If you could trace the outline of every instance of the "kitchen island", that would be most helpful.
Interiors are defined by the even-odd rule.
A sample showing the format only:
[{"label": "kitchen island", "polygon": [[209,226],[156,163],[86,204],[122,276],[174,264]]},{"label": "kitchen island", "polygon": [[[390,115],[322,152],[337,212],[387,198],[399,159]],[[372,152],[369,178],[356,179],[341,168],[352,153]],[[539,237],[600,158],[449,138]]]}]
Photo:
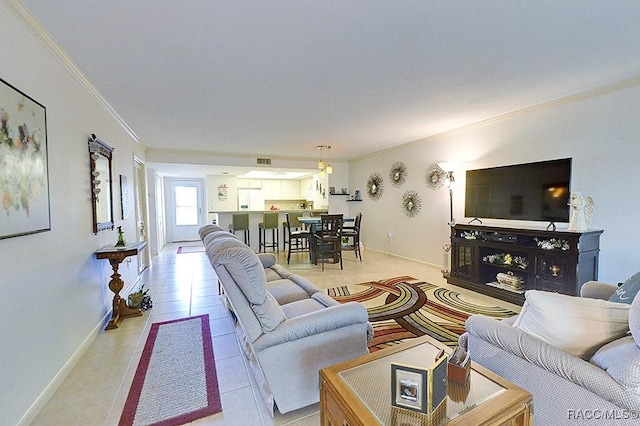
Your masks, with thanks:
[{"label": "kitchen island", "polygon": [[[251,246],[255,251],[258,251],[258,225],[262,222],[264,213],[271,213],[275,212],[279,213],[279,223],[282,224],[285,220],[285,214],[289,213],[290,217],[317,216],[328,213],[327,209],[286,209],[281,210],[251,210],[229,211],[221,211],[209,212],[209,217],[216,217],[216,224],[228,231],[232,222],[232,215],[238,213],[249,213],[250,240]],[[279,235],[280,249],[284,249],[283,246],[282,226],[279,226]],[[238,234],[241,239],[242,237],[240,234]]]}]

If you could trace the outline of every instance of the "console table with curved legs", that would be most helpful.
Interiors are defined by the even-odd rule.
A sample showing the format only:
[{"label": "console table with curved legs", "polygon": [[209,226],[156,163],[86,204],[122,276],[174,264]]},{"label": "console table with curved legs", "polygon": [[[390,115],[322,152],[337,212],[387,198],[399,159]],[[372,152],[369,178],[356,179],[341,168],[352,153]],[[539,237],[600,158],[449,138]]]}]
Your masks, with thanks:
[{"label": "console table with curved legs", "polygon": [[108,246],[100,249],[95,252],[97,259],[105,259],[109,260],[113,270],[108,286],[114,294],[113,303],[112,317],[105,328],[106,330],[117,328],[120,321],[125,318],[137,316],[142,316],[142,311],[138,308],[132,308],[128,306],[126,300],[120,297],[119,293],[124,288],[124,283],[118,271],[120,265],[127,257],[136,255],[147,246],[147,242],[139,242],[134,244],[120,247]]}]

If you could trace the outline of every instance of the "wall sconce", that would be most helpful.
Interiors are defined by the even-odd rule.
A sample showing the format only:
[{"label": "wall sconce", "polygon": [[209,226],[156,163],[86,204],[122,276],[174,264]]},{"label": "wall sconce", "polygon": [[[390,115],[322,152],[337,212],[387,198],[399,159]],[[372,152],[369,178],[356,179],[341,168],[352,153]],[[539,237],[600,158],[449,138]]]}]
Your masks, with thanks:
[{"label": "wall sconce", "polygon": [[318,169],[320,170],[319,175],[322,179],[323,178],[325,177],[325,173],[328,174],[332,174],[333,170],[333,169],[330,163],[325,165],[325,163],[323,159],[323,152],[326,148],[326,150],[330,150],[332,146],[326,145],[318,145],[317,147],[321,152],[321,157],[317,165]]}]

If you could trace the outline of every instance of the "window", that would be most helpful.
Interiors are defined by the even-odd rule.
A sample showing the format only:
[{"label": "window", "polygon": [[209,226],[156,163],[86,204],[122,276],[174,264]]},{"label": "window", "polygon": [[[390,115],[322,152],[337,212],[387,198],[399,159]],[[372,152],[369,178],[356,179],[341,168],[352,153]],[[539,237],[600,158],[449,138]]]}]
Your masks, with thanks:
[{"label": "window", "polygon": [[176,209],[175,214],[176,222],[176,226],[189,226],[198,225],[198,192],[196,187],[192,186],[175,186],[175,203]]}]

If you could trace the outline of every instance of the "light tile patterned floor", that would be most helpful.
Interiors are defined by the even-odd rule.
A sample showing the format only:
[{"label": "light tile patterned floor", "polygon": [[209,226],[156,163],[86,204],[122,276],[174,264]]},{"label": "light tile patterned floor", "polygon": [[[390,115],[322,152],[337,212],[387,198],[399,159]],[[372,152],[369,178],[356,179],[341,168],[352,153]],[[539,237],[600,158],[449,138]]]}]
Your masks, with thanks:
[{"label": "light tile patterned floor", "polygon": [[[150,290],[154,306],[141,317],[125,319],[119,329],[101,332],[36,418],[32,425],[117,425],[143,348],[152,323],[209,313],[223,412],[191,423],[197,425],[320,425],[317,404],[284,415],[277,413],[272,419],[255,386],[255,382],[247,368],[246,359],[242,356],[234,333],[230,316],[218,294],[217,279],[204,253],[176,253],[179,246],[199,245],[195,243],[169,244],[142,275],[141,280]],[[344,270],[340,270],[338,265],[326,265],[324,273],[316,266],[309,264],[307,253],[293,253],[290,266],[286,264],[286,253],[280,252],[278,261],[292,272],[305,276],[321,288],[352,284],[402,275],[406,275],[449,288],[437,267],[376,252],[364,251],[362,263],[350,252],[344,252]],[[490,299],[506,307],[519,311],[519,307]],[[467,290],[454,288],[462,293]]]}]

